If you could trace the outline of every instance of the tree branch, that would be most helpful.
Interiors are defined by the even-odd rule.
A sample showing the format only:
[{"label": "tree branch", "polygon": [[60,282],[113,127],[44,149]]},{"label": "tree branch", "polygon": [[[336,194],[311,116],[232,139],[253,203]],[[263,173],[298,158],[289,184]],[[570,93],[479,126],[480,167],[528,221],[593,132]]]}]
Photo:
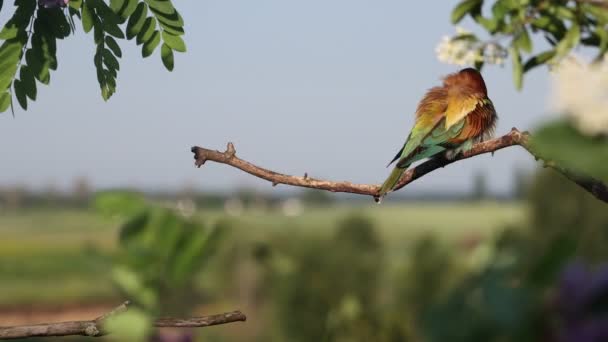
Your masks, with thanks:
[{"label": "tree branch", "polygon": [[[127,301],[109,312],[95,319],[87,321],[76,321],[52,323],[7,327],[0,327],[0,340],[19,339],[34,337],[69,336],[77,335],[93,337],[97,337],[109,334],[103,327],[104,321],[111,317],[127,310],[129,302]],[[246,320],[246,316],[239,311],[235,311],[214,315],[181,319],[175,318],[163,318],[157,319],[154,323],[154,327],[204,327]]]},{"label": "tree branch", "polygon": [[[190,149],[194,152],[195,166],[200,167],[207,161],[211,161],[232,166],[259,178],[269,181],[274,186],[281,184],[338,192],[350,193],[373,196],[377,201],[380,185],[370,184],[357,184],[345,181],[338,182],[311,178],[305,172],[304,176],[293,176],[272,171],[255,165],[236,156],[236,151],[232,143],[228,143],[226,152],[222,152],[195,146]],[[451,160],[441,157],[430,159],[406,171],[402,176],[396,187],[395,191],[400,189],[419,178],[437,169],[442,168],[457,161],[487,153],[491,153],[504,148],[517,145],[522,147],[538,160],[543,158],[531,150],[529,142],[529,134],[513,128],[510,132],[501,137],[476,144],[471,150],[460,154]],[[545,162],[544,166],[553,168],[600,200],[608,203],[608,187],[599,180],[588,176],[578,174],[550,162]]]}]

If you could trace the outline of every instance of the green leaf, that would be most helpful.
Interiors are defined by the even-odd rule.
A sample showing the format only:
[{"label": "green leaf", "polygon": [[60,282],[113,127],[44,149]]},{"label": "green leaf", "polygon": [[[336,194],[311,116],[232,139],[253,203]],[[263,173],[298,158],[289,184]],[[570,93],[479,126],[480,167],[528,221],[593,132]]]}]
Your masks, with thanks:
[{"label": "green leaf", "polygon": [[567,121],[561,121],[559,122],[549,123],[534,133],[531,142],[533,150],[537,154],[543,159],[555,162],[558,167],[562,167],[587,174],[593,177],[596,177],[604,181],[608,181],[608,163],[604,162],[608,159],[608,145],[605,138],[587,136],[582,134]]},{"label": "green leaf", "polygon": [[143,210],[141,213],[132,215],[127,222],[126,222],[121,226],[119,236],[119,240],[122,245],[126,247],[127,245],[135,242],[142,234],[145,230],[147,226],[150,221],[150,215],[149,210]]},{"label": "green leaf", "polygon": [[23,110],[27,110],[27,97],[24,89],[20,80],[16,79],[13,83],[13,88],[15,92],[15,96],[17,99],[19,104]]},{"label": "green leaf", "polygon": [[83,0],[70,0],[69,2],[69,6],[72,8],[77,10],[81,8],[82,6]]},{"label": "green leaf", "polygon": [[105,20],[103,23],[104,31],[113,36],[119,39],[124,39],[125,35],[124,34],[120,28],[117,23],[113,22],[110,20]]},{"label": "green leaf", "polygon": [[186,47],[184,42],[182,38],[178,36],[173,35],[163,30],[162,35],[163,42],[174,50],[180,52],[186,52]]},{"label": "green leaf", "polygon": [[11,94],[8,92],[6,91],[0,94],[0,113],[4,112],[10,107],[11,101]]},{"label": "green leaf", "polygon": [[166,25],[178,28],[182,28],[184,24],[183,19],[180,14],[176,11],[173,13],[169,15],[160,12],[150,7],[151,12],[155,15],[157,20],[162,23],[166,24]]},{"label": "green leaf", "polygon": [[184,29],[181,27],[177,27],[169,25],[159,20],[158,22],[162,29],[168,33],[169,33],[176,36],[180,36],[185,34]]},{"label": "green leaf", "polygon": [[119,67],[120,69],[119,63],[115,56],[113,55],[109,49],[103,49],[102,53],[103,61],[107,68],[110,69],[116,70],[120,70]]},{"label": "green leaf", "polygon": [[126,36],[129,40],[133,38],[140,33],[141,29],[142,29],[147,16],[147,5],[142,1],[137,7],[129,19],[127,26],[126,32]]},{"label": "green leaf", "polygon": [[81,10],[81,18],[84,32],[89,33],[93,27],[94,23],[93,17],[93,13],[89,5],[88,6],[88,1],[84,1]]},{"label": "green leaf", "polygon": [[142,309],[136,308],[129,308],[128,311],[115,315],[110,316],[104,323],[104,328],[108,331],[119,340],[128,341],[146,341],[152,333],[152,317]]},{"label": "green leaf", "polygon": [[163,43],[161,47],[161,58],[163,63],[167,70],[172,71],[174,68],[174,58],[173,51],[167,44]]},{"label": "green leaf", "polygon": [[142,48],[142,57],[147,57],[151,55],[159,44],[161,40],[160,32],[156,30],[155,30],[149,40],[145,42]]},{"label": "green leaf", "polygon": [[151,8],[160,13],[167,14],[165,15],[170,15],[174,13],[176,11],[171,2],[172,1],[166,0],[144,0],[150,7]]},{"label": "green leaf", "polygon": [[573,22],[570,28],[567,32],[562,40],[557,44],[556,49],[556,54],[552,60],[558,60],[567,55],[570,50],[579,42],[580,36],[580,29],[579,25],[575,22]]},{"label": "green leaf", "polygon": [[141,30],[138,34],[136,40],[137,44],[139,45],[149,41],[152,36],[156,30],[156,20],[152,17],[148,17],[145,21],[143,26]]},{"label": "green leaf", "polygon": [[18,34],[20,30],[21,29],[14,24],[11,24],[7,23],[0,32],[0,39],[7,40],[15,38]]},{"label": "green leaf", "polygon": [[110,7],[114,13],[118,14],[125,4],[126,1],[124,0],[110,0]]},{"label": "green leaf", "polygon": [[556,52],[556,51],[552,49],[541,53],[528,59],[524,65],[523,69],[524,73],[536,67],[544,64],[553,58]]},{"label": "green leaf", "polygon": [[608,22],[608,9],[596,5],[584,3],[582,6],[583,10],[589,13],[595,17],[598,21],[599,23],[603,24],[607,24]]},{"label": "green leaf", "polygon": [[523,83],[523,70],[521,58],[518,48],[512,45],[509,49],[512,60],[513,72],[513,79],[515,86],[517,90],[521,90]]},{"label": "green leaf", "polygon": [[27,65],[22,65],[20,69],[20,77],[21,85],[26,95],[32,100],[36,100],[37,90],[34,76]]},{"label": "green leaf", "polygon": [[124,20],[125,20],[131,16],[134,12],[139,2],[138,0],[125,0],[124,6],[121,9],[117,14]]},{"label": "green leaf", "polygon": [[576,15],[573,11],[573,10],[565,6],[555,6],[555,14],[558,18],[568,20],[574,20],[576,19]]},{"label": "green leaf", "polygon": [[453,24],[460,22],[465,15],[471,12],[475,9],[481,6],[483,0],[465,0],[456,6],[452,12],[451,16],[451,20]]},{"label": "green leaf", "polygon": [[532,42],[530,38],[529,34],[525,27],[524,27],[515,39],[514,43],[519,49],[529,53],[532,51]]},{"label": "green leaf", "polygon": [[109,216],[120,215],[127,216],[136,214],[146,207],[145,199],[139,194],[133,192],[123,191],[108,191],[106,192],[102,192],[97,194],[94,199],[94,208],[102,214]]},{"label": "green leaf", "polygon": [[26,62],[33,74],[37,80],[44,84],[49,84],[50,79],[50,75],[49,66],[50,62],[44,60],[41,56],[41,52],[39,52],[40,47],[36,46],[32,46],[32,48],[26,51]]},{"label": "green leaf", "polygon": [[122,52],[119,45],[118,44],[114,38],[110,36],[106,36],[105,38],[106,46],[111,50],[114,55],[120,58],[121,56],[122,58]]}]

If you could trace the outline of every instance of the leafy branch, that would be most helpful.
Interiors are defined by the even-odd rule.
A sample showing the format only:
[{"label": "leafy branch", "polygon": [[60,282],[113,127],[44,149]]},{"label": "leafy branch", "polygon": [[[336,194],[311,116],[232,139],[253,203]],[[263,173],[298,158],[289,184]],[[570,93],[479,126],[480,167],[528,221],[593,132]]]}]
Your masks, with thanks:
[{"label": "leafy branch", "polygon": [[15,0],[16,11],[0,32],[0,113],[8,110],[13,104],[13,94],[21,107],[26,111],[29,100],[34,101],[37,95],[37,82],[47,85],[50,83],[50,70],[56,70],[58,65],[56,40],[66,38],[76,31],[75,20],[81,20],[84,33],[93,33],[96,50],[93,58],[102,98],[106,101],[115,93],[118,73],[120,68],[119,59],[123,56],[118,40],[136,38],[136,43],[142,46],[142,58],[150,57],[160,45],[160,52],[162,63],[168,71],[174,70],[174,51],[185,52],[187,48],[182,37],[185,33],[183,19],[170,0],[71,0],[65,9],[66,1]]},{"label": "leafy branch", "polygon": [[[492,45],[498,45],[510,54],[512,61],[513,77],[516,88],[522,89],[524,74],[541,65],[552,65],[558,62],[567,55],[571,50],[580,45],[597,48],[596,61],[601,60],[608,50],[608,6],[605,1],[585,0],[570,0],[562,1],[540,0],[498,0],[493,2],[489,13],[483,13],[484,0],[463,0],[452,11],[451,20],[455,24],[469,16],[495,39]],[[531,38],[532,34],[542,35],[548,43],[549,48],[542,51],[535,51],[533,42]],[[507,40],[506,48],[497,42],[502,40]],[[467,39],[477,39],[473,34],[467,34]],[[483,61],[477,66],[481,68]]]}]

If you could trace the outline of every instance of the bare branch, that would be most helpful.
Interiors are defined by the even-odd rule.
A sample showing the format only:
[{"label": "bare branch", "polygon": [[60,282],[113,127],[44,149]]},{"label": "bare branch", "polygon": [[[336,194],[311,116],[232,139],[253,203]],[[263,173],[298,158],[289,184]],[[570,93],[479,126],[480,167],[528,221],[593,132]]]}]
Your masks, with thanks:
[{"label": "bare branch", "polygon": [[[303,177],[288,175],[272,171],[255,165],[236,156],[236,151],[232,143],[228,143],[227,150],[223,152],[195,146],[190,150],[194,153],[195,165],[200,168],[206,161],[211,161],[232,166],[259,178],[267,180],[274,186],[280,184],[324,190],[334,192],[352,193],[373,196],[377,201],[380,185],[372,184],[357,184],[345,181],[331,181],[312,178],[306,172]],[[521,146],[537,159],[543,159],[530,149],[529,142],[529,134],[513,128],[510,132],[501,137],[474,145],[472,149],[457,156],[451,160],[440,157],[431,159],[406,171],[401,178],[395,190],[400,189],[419,178],[437,169],[442,168],[457,161],[488,153],[493,153],[498,150],[512,146]],[[545,164],[561,173],[600,200],[608,203],[608,187],[599,180],[583,175],[578,174],[572,171],[550,163]]]},{"label": "bare branch", "polygon": [[[109,312],[95,319],[87,321],[76,321],[52,323],[7,327],[0,327],[0,340],[19,339],[34,337],[69,336],[76,335],[94,337],[99,337],[109,333],[103,329],[103,322],[111,317],[126,311],[129,302],[127,301]],[[154,327],[204,327],[246,320],[246,316],[239,311],[235,311],[214,315],[181,319],[177,318],[163,318],[157,319],[154,323]]]}]

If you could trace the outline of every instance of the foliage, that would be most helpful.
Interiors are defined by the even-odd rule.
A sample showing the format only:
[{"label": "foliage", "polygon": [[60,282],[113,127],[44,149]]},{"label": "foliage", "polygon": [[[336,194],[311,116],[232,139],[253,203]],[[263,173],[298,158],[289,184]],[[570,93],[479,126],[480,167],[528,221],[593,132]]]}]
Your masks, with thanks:
[{"label": "foliage", "polygon": [[120,67],[119,59],[123,56],[118,40],[125,39],[135,39],[136,45],[142,45],[142,57],[148,57],[161,45],[161,61],[170,72],[174,67],[173,51],[186,52],[186,47],[181,36],[184,34],[184,21],[170,0],[89,0],[55,1],[15,0],[16,11],[0,31],[0,112],[4,112],[13,105],[13,95],[23,109],[27,109],[28,101],[36,100],[38,83],[49,85],[51,72],[58,69],[57,48],[57,41],[67,38],[75,33],[77,20],[81,22],[83,32],[92,34],[96,48],[93,60],[103,100],[107,100],[116,92],[116,81]]},{"label": "foliage", "polygon": [[[608,6],[602,1],[560,0],[497,0],[486,6],[488,2],[483,0],[462,0],[452,11],[451,19],[454,24],[461,22],[466,16],[470,17],[494,39],[482,44],[477,44],[478,53],[482,58],[488,46],[495,50],[497,46],[502,50],[508,51],[512,60],[513,78],[516,88],[521,89],[524,74],[541,65],[551,65],[561,60],[575,47],[581,45],[597,49],[596,60],[601,59],[608,50]],[[535,49],[532,36],[537,35],[544,37],[547,43],[547,49]],[[456,36],[452,40],[482,41],[473,34],[467,32]],[[477,64],[478,69],[482,67],[484,63],[483,57]]]},{"label": "foliage", "polygon": [[309,239],[304,243],[292,243],[289,249],[281,253],[275,252],[268,264],[272,270],[271,285],[274,290],[277,318],[287,339],[293,341],[312,341],[325,340],[348,341],[365,341],[372,340],[379,330],[380,323],[377,309],[378,281],[381,275],[378,265],[382,263],[382,248],[373,224],[369,219],[359,216],[351,216],[342,221],[332,239],[324,241]]},{"label": "foliage", "polygon": [[121,315],[111,325],[117,327],[138,325],[141,337],[149,333],[151,319],[159,315],[186,315],[192,311],[197,302],[194,281],[198,272],[207,265],[210,258],[215,252],[226,228],[218,225],[208,228],[198,221],[180,216],[171,209],[148,204],[141,198],[132,193],[102,193],[96,197],[97,208],[104,214],[119,215],[125,219],[120,229],[119,240],[121,249],[118,260],[112,271],[113,280],[120,291],[135,304],[138,310],[129,310],[131,316]]}]

